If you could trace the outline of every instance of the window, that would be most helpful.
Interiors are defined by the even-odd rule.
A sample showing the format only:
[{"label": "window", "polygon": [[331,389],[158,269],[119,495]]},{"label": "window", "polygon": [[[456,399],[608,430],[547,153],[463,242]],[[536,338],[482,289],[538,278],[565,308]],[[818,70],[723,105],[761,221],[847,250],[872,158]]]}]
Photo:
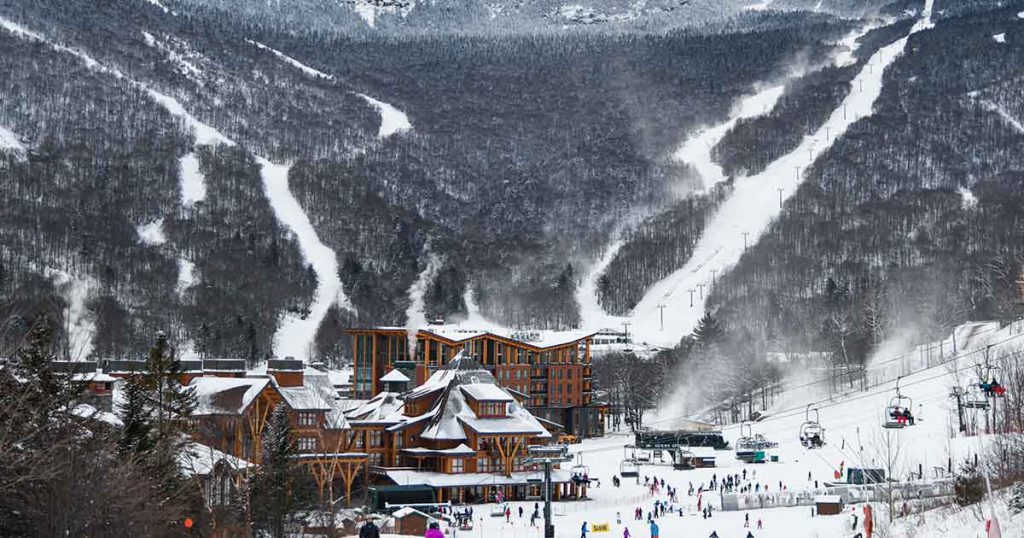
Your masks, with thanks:
[{"label": "window", "polygon": [[505,402],[479,402],[479,415],[482,417],[498,417],[505,416]]},{"label": "window", "polygon": [[369,447],[379,447],[383,446],[382,437],[382,432],[378,430],[374,430],[369,432]]},{"label": "window", "polygon": [[464,461],[460,458],[456,458],[451,460],[452,463],[451,468],[453,473],[464,473]]},{"label": "window", "polygon": [[315,438],[307,437],[302,437],[298,439],[298,448],[299,452],[314,452],[317,446]]},{"label": "window", "polygon": [[355,448],[363,448],[364,446],[365,440],[364,436],[365,432],[361,431],[355,431]]},{"label": "window", "polygon": [[299,421],[298,419],[299,426],[304,426],[308,427],[317,425],[317,414],[310,412],[300,412],[299,415]]},{"label": "window", "polygon": [[477,461],[477,471],[481,473],[487,473],[491,471],[490,464],[490,458],[479,458]]}]

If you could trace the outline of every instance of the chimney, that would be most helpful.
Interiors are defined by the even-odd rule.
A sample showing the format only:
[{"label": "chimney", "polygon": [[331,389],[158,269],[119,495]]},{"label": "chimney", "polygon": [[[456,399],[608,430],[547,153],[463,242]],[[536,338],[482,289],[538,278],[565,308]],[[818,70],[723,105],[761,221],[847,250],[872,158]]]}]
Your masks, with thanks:
[{"label": "chimney", "polygon": [[282,387],[294,387],[303,386],[304,382],[304,362],[289,356],[284,359],[272,359],[268,360],[267,372],[276,380],[278,385]]}]

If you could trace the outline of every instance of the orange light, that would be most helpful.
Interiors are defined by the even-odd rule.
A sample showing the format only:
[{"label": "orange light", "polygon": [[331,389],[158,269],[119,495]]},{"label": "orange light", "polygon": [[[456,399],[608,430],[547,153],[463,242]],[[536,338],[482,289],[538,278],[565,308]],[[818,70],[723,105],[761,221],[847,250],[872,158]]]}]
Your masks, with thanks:
[{"label": "orange light", "polygon": [[194,523],[193,519],[189,517],[186,517],[184,521],[184,525],[186,529],[190,529],[193,527]]}]

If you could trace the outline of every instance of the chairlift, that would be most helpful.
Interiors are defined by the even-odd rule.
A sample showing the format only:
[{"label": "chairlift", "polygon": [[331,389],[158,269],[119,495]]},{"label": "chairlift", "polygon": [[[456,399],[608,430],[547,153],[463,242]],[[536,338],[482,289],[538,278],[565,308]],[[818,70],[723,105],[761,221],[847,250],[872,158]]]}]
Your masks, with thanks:
[{"label": "chairlift", "polygon": [[899,385],[902,376],[896,378],[896,394],[891,400],[886,410],[883,427],[889,429],[901,429],[908,426],[913,426],[915,422],[915,418],[911,411],[913,403],[911,398],[902,394],[900,390]]},{"label": "chairlift", "polygon": [[1004,386],[1000,384],[999,379],[1002,373],[1001,367],[986,363],[982,368],[978,386],[986,400],[989,398],[999,398],[1004,396],[1006,391]]},{"label": "chairlift", "polygon": [[590,475],[588,466],[582,463],[582,454],[577,454],[577,462],[571,469],[571,473],[570,475],[573,481],[579,483],[589,483],[589,477]]},{"label": "chairlift", "polygon": [[808,449],[820,448],[825,445],[825,430],[820,424],[819,410],[814,407],[814,419],[811,418],[812,404],[808,404],[805,413],[805,421],[800,425],[799,437],[801,444]]},{"label": "chairlift", "polygon": [[639,468],[636,462],[628,459],[625,459],[620,462],[619,471],[619,475],[624,478],[634,478],[639,476]]},{"label": "chairlift", "polygon": [[980,383],[968,385],[962,392],[962,405],[964,408],[975,409],[988,410],[990,406],[989,400]]}]

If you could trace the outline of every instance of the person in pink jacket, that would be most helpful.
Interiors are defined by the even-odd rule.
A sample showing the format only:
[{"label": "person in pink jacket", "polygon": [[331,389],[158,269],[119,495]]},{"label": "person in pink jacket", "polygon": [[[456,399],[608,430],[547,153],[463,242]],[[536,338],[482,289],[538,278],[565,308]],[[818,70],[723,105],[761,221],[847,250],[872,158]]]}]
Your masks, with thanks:
[{"label": "person in pink jacket", "polygon": [[444,538],[444,535],[440,529],[439,524],[435,521],[431,521],[425,534],[425,538]]}]

